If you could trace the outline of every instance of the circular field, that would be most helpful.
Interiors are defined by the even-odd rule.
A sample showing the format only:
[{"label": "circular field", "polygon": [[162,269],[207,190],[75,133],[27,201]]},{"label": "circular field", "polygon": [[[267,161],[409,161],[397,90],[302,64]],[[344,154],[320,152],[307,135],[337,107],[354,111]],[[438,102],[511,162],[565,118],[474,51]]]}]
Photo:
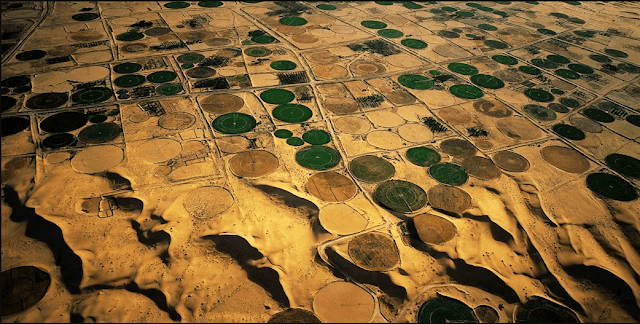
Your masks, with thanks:
[{"label": "circular field", "polygon": [[465,191],[456,187],[438,184],[429,189],[427,196],[429,204],[434,208],[457,214],[461,214],[472,206],[472,200],[470,195]]},{"label": "circular field", "polygon": [[628,122],[635,126],[640,127],[640,115],[629,115],[624,119]]},{"label": "circular field", "polygon": [[298,137],[291,137],[286,140],[286,143],[291,146],[301,146],[305,143],[303,139]]},{"label": "circular field", "polygon": [[147,80],[144,76],[135,74],[128,74],[119,77],[114,80],[114,84],[118,86],[118,87],[127,88],[134,87],[138,86],[142,84]]},{"label": "circular field", "polygon": [[169,82],[177,78],[177,74],[175,72],[171,71],[157,71],[147,75],[147,79],[149,82],[156,83],[162,83]]},{"label": "circular field", "polygon": [[177,57],[177,61],[180,63],[189,63],[193,64],[201,62],[205,57],[204,55],[197,53],[186,53],[188,54],[183,54]]},{"label": "circular field", "polygon": [[77,142],[77,138],[73,134],[65,133],[60,133],[49,136],[42,141],[42,146],[51,149],[55,149],[69,146],[74,144]]},{"label": "circular field", "polygon": [[165,129],[172,130],[183,130],[188,128],[192,126],[196,121],[196,117],[192,114],[185,112],[178,111],[174,112],[169,112],[164,114],[158,118],[158,126]]},{"label": "circular field", "polygon": [[167,138],[155,138],[146,141],[138,146],[136,153],[145,161],[151,163],[157,163],[167,161],[174,158],[180,154],[183,149],[181,143],[175,140]]},{"label": "circular field", "polygon": [[569,120],[572,125],[578,128],[584,132],[595,133],[599,133],[603,131],[602,126],[598,123],[588,118],[582,117],[578,115],[572,115]]},{"label": "circular field", "polygon": [[605,158],[605,163],[612,169],[626,176],[631,177],[636,179],[640,179],[640,160],[623,154],[614,153],[609,155]]},{"label": "circular field", "polygon": [[348,200],[355,196],[357,192],[357,186],[350,178],[332,171],[326,171],[315,174],[308,179],[306,185],[307,191],[312,195],[326,202],[339,202]]},{"label": "circular field", "polygon": [[82,13],[80,14],[76,14],[71,17],[73,19],[79,21],[88,21],[96,19],[96,18],[100,17],[100,15],[96,13]]},{"label": "circular field", "polygon": [[604,52],[609,55],[618,58],[627,58],[628,56],[628,54],[622,51],[613,49],[605,49]]},{"label": "circular field", "polygon": [[541,89],[535,89],[531,88],[526,90],[525,89],[524,93],[527,97],[535,101],[542,102],[550,102],[556,99],[555,98],[551,93]]},{"label": "circular field", "polygon": [[472,156],[474,157],[465,158],[462,162],[462,167],[471,175],[477,178],[484,180],[490,180],[499,178],[502,172],[500,170],[493,162],[492,160],[484,157],[478,156]]},{"label": "circular field", "polygon": [[383,206],[397,212],[406,213],[410,213],[421,209],[426,203],[426,193],[422,188],[410,182],[399,180],[387,180],[387,181],[379,185],[376,190],[374,195],[377,202]]},{"label": "circular field", "polygon": [[492,98],[476,100],[473,104],[474,109],[479,112],[488,116],[496,118],[503,118],[511,116],[513,112],[510,108],[501,102],[497,100]]},{"label": "circular field", "polygon": [[411,142],[417,143],[426,142],[433,140],[433,133],[428,127],[418,124],[406,124],[401,126],[397,130],[398,134],[405,140]]},{"label": "circular field", "polygon": [[548,163],[559,169],[567,172],[579,174],[587,171],[590,167],[590,163],[588,159],[576,150],[570,148],[558,146],[548,146],[540,150],[541,157]]},{"label": "circular field", "polygon": [[221,133],[226,134],[238,134],[248,132],[252,130],[256,126],[256,122],[255,118],[250,115],[242,113],[235,112],[231,112],[218,116],[212,123],[212,127]]},{"label": "circular field", "polygon": [[311,110],[307,107],[303,105],[299,104],[293,104],[289,103],[278,106],[273,109],[272,113],[275,118],[281,121],[292,123],[296,123],[303,122],[311,118],[313,114]]},{"label": "circular field", "polygon": [[450,163],[439,163],[430,167],[428,171],[431,176],[436,180],[442,183],[450,185],[457,186],[464,184],[467,180],[468,176],[464,169],[457,165]]},{"label": "circular field", "polygon": [[32,51],[27,51],[19,53],[15,57],[17,60],[24,61],[36,60],[44,57],[48,54],[44,51],[40,50],[30,50]]},{"label": "circular field", "polygon": [[474,86],[463,84],[458,84],[460,85],[455,85],[449,88],[450,93],[460,98],[467,99],[476,99],[481,97],[485,94],[480,89]]},{"label": "circular field", "polygon": [[[27,108],[34,109],[50,109],[57,108],[64,105],[68,100],[69,98],[67,93],[55,93],[44,93],[33,96],[26,100],[25,105]],[[7,98],[6,96],[2,98]],[[3,106],[5,104],[3,101]]]},{"label": "circular field", "polygon": [[571,70],[565,69],[557,69],[553,72],[556,74],[567,79],[573,80],[578,79],[580,78],[580,74],[577,73]]},{"label": "circular field", "polygon": [[292,16],[288,17],[284,17],[279,20],[280,23],[284,25],[291,26],[301,26],[306,24],[309,22],[305,19],[300,17],[295,17]]},{"label": "circular field", "polygon": [[524,305],[517,305],[514,315],[516,322],[527,323],[580,323],[577,317],[570,310],[563,306],[554,303],[542,298],[538,298],[527,301]]},{"label": "circular field", "polygon": [[208,187],[201,187],[193,190],[184,197],[183,205],[186,210],[194,217],[202,219],[212,218],[222,213],[232,206],[234,202],[233,196],[225,188],[214,186]]},{"label": "circular field", "polygon": [[331,141],[331,137],[330,134],[323,130],[309,130],[302,135],[302,139],[306,142],[312,145],[321,145],[329,143]]},{"label": "circular field", "polygon": [[198,79],[202,79],[211,77],[215,75],[216,74],[216,70],[205,66],[200,66],[189,69],[186,73],[185,73],[188,77]]},{"label": "circular field", "polygon": [[46,295],[51,283],[51,276],[46,272],[33,266],[21,266],[6,270],[1,272],[2,292],[2,303],[1,311],[2,317],[4,317],[20,313],[34,306]]},{"label": "circular field", "polygon": [[216,94],[208,96],[201,101],[201,105],[202,109],[209,113],[218,115],[223,114],[239,111],[244,105],[244,100],[236,95],[230,94]]},{"label": "circular field", "polygon": [[253,36],[251,39],[251,41],[256,43],[263,44],[271,43],[277,40],[272,36],[268,35],[259,35],[257,36]]},{"label": "circular field", "polygon": [[570,70],[583,74],[592,74],[595,72],[594,71],[590,66],[582,64],[570,64],[567,66]]},{"label": "circular field", "polygon": [[571,98],[560,98],[559,102],[563,105],[569,107],[573,108],[577,108],[581,106],[581,103],[575,99]]},{"label": "circular field", "polygon": [[150,28],[144,31],[144,34],[148,36],[155,37],[161,36],[167,34],[171,32],[171,29],[167,27],[152,27],[154,28]]},{"label": "circular field", "polygon": [[532,59],[531,62],[534,65],[538,67],[549,69],[554,69],[558,67],[558,65],[552,61],[547,59],[543,59],[537,58],[536,59]]},{"label": "circular field", "polygon": [[264,57],[269,55],[273,52],[271,50],[265,47],[259,46],[257,47],[251,47],[244,50],[244,53],[252,57]]},{"label": "circular field", "polygon": [[610,58],[607,56],[599,54],[593,54],[588,56],[590,59],[600,63],[610,63],[612,62],[611,58]]},{"label": "circular field", "polygon": [[465,140],[459,139],[449,139],[440,143],[440,148],[442,151],[455,157],[470,157],[475,155],[477,151],[476,147],[471,143]]},{"label": "circular field", "polygon": [[535,119],[542,121],[548,121],[555,120],[557,117],[556,113],[552,110],[548,108],[538,105],[532,104],[528,104],[523,107],[523,111],[528,115]]},{"label": "circular field", "polygon": [[503,87],[505,85],[503,81],[498,78],[494,76],[483,74],[476,74],[472,76],[471,76],[470,80],[475,84],[482,87],[490,89],[499,89]]},{"label": "circular field", "polygon": [[250,150],[234,155],[229,161],[230,169],[232,173],[239,177],[254,178],[270,174],[276,170],[279,164],[277,157],[270,152],[257,150]]},{"label": "circular field", "polygon": [[494,40],[485,40],[484,43],[487,46],[491,48],[498,49],[506,49],[510,46],[508,44],[500,41]]},{"label": "circular field", "polygon": [[434,81],[428,77],[422,75],[410,74],[406,74],[398,77],[398,82],[404,86],[413,89],[420,90],[424,90],[429,89],[433,87]]},{"label": "circular field", "polygon": [[277,138],[289,138],[293,136],[293,133],[289,130],[283,129],[279,129],[275,131],[274,134]]},{"label": "circular field", "polygon": [[0,131],[2,137],[13,135],[21,132],[26,129],[30,126],[30,122],[28,118],[16,117],[6,117],[1,119],[1,124]]},{"label": "circular field", "polygon": [[427,43],[421,40],[409,38],[408,38],[401,40],[401,44],[407,47],[414,49],[423,49],[428,47]]},{"label": "circular field", "polygon": [[503,151],[493,154],[492,158],[496,166],[506,171],[513,172],[524,172],[528,170],[530,166],[529,162],[526,158],[519,154],[509,151]]},{"label": "circular field", "polygon": [[586,134],[583,131],[576,127],[571,125],[563,124],[557,124],[552,127],[553,131],[560,135],[561,136],[571,140],[582,140],[586,138]]},{"label": "circular field", "polygon": [[610,123],[612,122],[616,119],[608,113],[602,110],[593,108],[589,108],[582,111],[583,114],[593,120],[604,123]]},{"label": "circular field", "polygon": [[368,224],[368,221],[358,212],[347,204],[331,204],[322,208],[319,213],[318,218],[323,228],[332,233],[341,235],[345,235],[355,233],[364,230]]},{"label": "circular field", "polygon": [[348,116],[346,117],[342,117],[334,121],[334,126],[336,130],[343,133],[352,134],[361,134],[365,133],[370,130],[371,126],[369,122],[361,118]]},{"label": "circular field", "polygon": [[462,302],[452,298],[441,296],[442,297],[437,297],[427,300],[420,308],[417,317],[417,323],[450,323],[454,322],[459,323],[464,323],[477,322],[472,309]]},{"label": "circular field", "polygon": [[382,158],[371,155],[365,155],[354,159],[350,162],[348,167],[351,172],[357,179],[368,182],[380,182],[391,178],[395,173],[395,167],[389,162]]},{"label": "circular field", "polygon": [[518,60],[510,56],[504,55],[493,55],[492,58],[495,61],[502,64],[507,65],[514,65],[518,64]]},{"label": "circular field", "polygon": [[28,76],[14,76],[5,79],[1,81],[2,88],[3,87],[12,87],[10,88],[18,87],[26,85],[30,83],[30,77]]},{"label": "circular field", "polygon": [[270,317],[267,323],[322,323],[315,315],[313,312],[300,308],[291,308],[286,310],[278,312]]},{"label": "circular field", "polygon": [[518,69],[522,72],[532,75],[538,75],[542,73],[542,70],[538,69],[538,68],[526,65],[523,65],[518,67]]},{"label": "circular field", "polygon": [[278,61],[275,61],[270,64],[270,67],[276,70],[292,70],[296,68],[297,66],[295,63],[287,60],[282,60]]},{"label": "circular field", "polygon": [[366,291],[353,283],[341,281],[336,281],[328,284],[319,290],[315,295],[313,301],[313,310],[321,321],[325,323],[344,323],[348,322],[355,323],[365,323],[369,321],[373,314],[375,309],[375,302],[373,297]]},{"label": "circular field", "polygon": [[542,34],[547,35],[555,35],[558,34],[554,31],[549,29],[544,28],[540,28],[536,30]]},{"label": "circular field", "polygon": [[629,182],[615,175],[604,173],[593,173],[587,176],[586,181],[588,188],[598,195],[618,201],[632,201],[638,199],[638,191]]},{"label": "circular field", "polygon": [[435,164],[440,162],[441,158],[440,154],[436,151],[430,148],[424,147],[416,147],[408,150],[405,155],[408,160],[412,163],[419,166],[428,167]]},{"label": "circular field", "polygon": [[322,171],[330,169],[336,166],[340,161],[340,156],[338,152],[330,147],[322,146],[311,146],[300,149],[296,154],[295,158],[297,163],[306,168],[314,170]]},{"label": "circular field", "polygon": [[245,137],[239,136],[226,136],[228,137],[223,137],[216,140],[218,146],[222,152],[227,153],[239,153],[247,150],[250,145],[249,141]]},{"label": "circular field", "polygon": [[496,128],[505,135],[511,138],[524,141],[531,140],[538,138],[542,135],[542,131],[524,118],[509,117],[501,119],[496,122]]},{"label": "circular field", "polygon": [[316,7],[323,10],[333,10],[337,9],[337,7],[333,5],[327,4],[317,4]]},{"label": "circular field", "polygon": [[223,5],[223,2],[221,1],[200,1],[199,3],[198,1],[198,6],[203,7],[209,8],[213,8],[218,7]]},{"label": "circular field", "polygon": [[570,109],[564,105],[559,103],[549,103],[547,107],[555,112],[562,113],[566,113],[570,111]]},{"label": "circular field", "polygon": [[97,123],[89,126],[83,129],[78,135],[78,139],[82,142],[86,144],[98,144],[107,142],[112,140],[118,137],[122,132],[120,126],[114,123]]},{"label": "circular field", "polygon": [[124,159],[124,153],[122,149],[113,145],[102,145],[98,146],[92,146],[84,149],[75,155],[71,160],[71,167],[78,172],[88,174],[92,174],[108,170],[118,165]]},{"label": "circular field", "polygon": [[290,102],[295,99],[295,95],[291,91],[283,89],[271,89],[265,91],[260,94],[260,98],[264,101],[271,104],[285,104]]},{"label": "circular field", "polygon": [[455,237],[457,230],[456,226],[451,222],[441,217],[428,214],[422,214],[411,218],[411,220],[415,226],[418,236],[424,243],[437,245],[445,243],[449,241]]},{"label": "circular field", "polygon": [[393,239],[387,235],[370,232],[355,237],[349,241],[348,248],[348,253],[350,257],[357,266],[369,271],[387,271],[392,269],[397,266],[400,262],[399,252]]},{"label": "circular field", "polygon": [[134,41],[142,39],[145,35],[142,33],[137,32],[133,31],[129,31],[129,32],[122,33],[117,35],[115,39],[126,42]]},{"label": "circular field", "polygon": [[51,133],[60,133],[69,132],[78,129],[82,127],[86,124],[88,120],[88,116],[86,114],[78,112],[65,112],[52,115],[44,119],[40,124],[40,130]]},{"label": "circular field", "polygon": [[546,58],[551,61],[555,63],[563,65],[566,64],[570,63],[570,60],[567,58],[561,55],[553,54],[555,55],[548,55]]},{"label": "circular field", "polygon": [[178,93],[182,91],[183,89],[181,84],[179,83],[166,83],[168,84],[163,84],[159,86],[155,89],[156,93],[163,95],[173,95]]},{"label": "circular field", "polygon": [[361,25],[367,28],[374,29],[383,29],[387,27],[387,24],[383,22],[377,21],[363,21],[362,20]]},{"label": "circular field", "polygon": [[396,38],[401,37],[405,34],[404,33],[398,30],[394,29],[382,29],[377,32],[380,36],[381,36],[389,38]]},{"label": "circular field", "polygon": [[450,70],[457,73],[465,75],[473,75],[478,73],[478,69],[471,65],[466,64],[462,63],[450,63],[448,66],[449,70]]},{"label": "circular field", "polygon": [[129,63],[125,63],[119,64],[113,67],[113,71],[120,74],[128,74],[137,72],[142,69],[142,65],[141,65],[137,63],[127,62]]}]

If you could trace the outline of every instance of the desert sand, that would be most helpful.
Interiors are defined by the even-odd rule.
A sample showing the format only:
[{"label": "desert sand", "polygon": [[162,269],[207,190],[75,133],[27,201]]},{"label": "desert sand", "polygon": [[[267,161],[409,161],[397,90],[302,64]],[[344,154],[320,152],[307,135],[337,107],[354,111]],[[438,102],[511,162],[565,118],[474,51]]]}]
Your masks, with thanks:
[{"label": "desert sand", "polygon": [[640,322],[640,5],[632,2],[568,1],[564,2],[334,1],[325,2],[219,1],[81,1],[2,1],[2,209],[1,214],[2,322],[448,322]]}]

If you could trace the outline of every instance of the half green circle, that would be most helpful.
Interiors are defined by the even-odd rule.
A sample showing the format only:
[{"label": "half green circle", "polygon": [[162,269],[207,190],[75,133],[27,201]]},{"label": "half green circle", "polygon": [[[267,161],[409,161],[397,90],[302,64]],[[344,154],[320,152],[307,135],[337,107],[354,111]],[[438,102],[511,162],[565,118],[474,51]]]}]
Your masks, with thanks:
[{"label": "half green circle", "polygon": [[367,20],[368,21],[363,21],[362,20],[361,25],[367,28],[374,29],[383,29],[387,27],[387,24],[383,22]]},{"label": "half green circle", "polygon": [[300,17],[291,16],[289,17],[284,17],[279,20],[280,23],[284,25],[291,26],[301,26],[306,24],[309,22],[305,19]]}]

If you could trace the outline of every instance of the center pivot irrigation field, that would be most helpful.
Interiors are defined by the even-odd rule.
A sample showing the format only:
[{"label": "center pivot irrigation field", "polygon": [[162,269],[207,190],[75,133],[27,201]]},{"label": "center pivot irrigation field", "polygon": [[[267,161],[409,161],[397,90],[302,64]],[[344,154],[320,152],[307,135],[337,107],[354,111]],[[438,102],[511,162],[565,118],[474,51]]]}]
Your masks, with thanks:
[{"label": "center pivot irrigation field", "polygon": [[437,1],[2,1],[1,152],[2,181],[2,322],[597,322],[640,322],[640,6],[634,2],[563,1],[441,2]]}]

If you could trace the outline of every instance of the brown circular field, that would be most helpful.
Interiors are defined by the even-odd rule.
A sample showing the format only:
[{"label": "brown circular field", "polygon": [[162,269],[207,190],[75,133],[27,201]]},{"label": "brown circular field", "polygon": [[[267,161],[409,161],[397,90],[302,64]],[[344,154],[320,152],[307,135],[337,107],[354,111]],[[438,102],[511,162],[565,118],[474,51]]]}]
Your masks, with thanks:
[{"label": "brown circular field", "polygon": [[502,151],[494,154],[492,158],[495,164],[500,168],[507,171],[512,172],[523,172],[528,170],[530,166],[529,161],[524,157],[516,153],[509,151]]},{"label": "brown circular field", "polygon": [[472,198],[467,192],[459,188],[451,186],[438,184],[429,189],[427,193],[427,199],[430,205],[434,208],[439,209],[458,214],[460,214],[468,209],[472,207]]},{"label": "brown circular field", "polygon": [[45,296],[51,285],[51,276],[46,272],[34,266],[21,266],[6,270],[1,272],[2,286],[2,299],[1,316],[5,317],[23,312],[35,305]]},{"label": "brown circular field", "polygon": [[298,34],[300,35],[295,35],[290,38],[295,42],[302,43],[314,43],[318,41],[318,38],[315,36],[308,34]]},{"label": "brown circular field", "polygon": [[182,152],[182,146],[179,142],[172,139],[164,138],[155,138],[146,141],[138,146],[136,151],[137,155],[141,157],[141,159],[150,163],[154,163],[163,162],[172,159],[177,156]]},{"label": "brown circular field", "polygon": [[277,27],[277,30],[282,33],[288,35],[296,35],[303,34],[306,32],[306,28],[297,26],[294,26],[282,25]]},{"label": "brown circular field", "polygon": [[324,201],[331,202],[338,202],[347,200],[353,197],[357,192],[357,187],[351,179],[345,176],[332,171],[316,173],[307,180],[306,187],[309,193],[318,198]]},{"label": "brown circular field", "polygon": [[219,115],[232,112],[236,112],[240,110],[244,105],[244,100],[236,95],[228,94],[216,94],[208,96],[201,101],[201,108],[209,113]]},{"label": "brown circular field", "polygon": [[584,117],[574,115],[569,118],[570,123],[574,126],[585,132],[594,133],[600,133],[603,129],[601,125],[597,122],[591,119]]},{"label": "brown circular field", "polygon": [[230,169],[236,176],[252,178],[263,176],[272,173],[277,169],[279,162],[276,156],[269,152],[257,150],[249,150],[236,155],[229,160]]},{"label": "brown circular field", "polygon": [[542,131],[537,127],[528,121],[523,118],[513,117],[508,117],[498,120],[496,123],[496,128],[505,135],[511,138],[524,141],[536,139],[542,136]]},{"label": "brown circular field", "polygon": [[499,178],[502,172],[500,170],[493,162],[491,159],[479,156],[475,156],[466,158],[462,161],[462,165],[465,170],[471,175],[484,180],[490,180],[494,179]]},{"label": "brown circular field", "polygon": [[205,219],[206,218],[211,218],[216,216],[227,210],[233,204],[234,200],[231,194],[225,188],[214,186],[209,187],[200,187],[190,192],[185,196],[183,206],[193,217]]},{"label": "brown circular field", "polygon": [[465,140],[459,139],[453,138],[455,139],[449,139],[444,141],[440,143],[440,149],[444,152],[455,157],[470,157],[475,155],[477,151],[476,147],[471,143]]},{"label": "brown circular field", "polygon": [[499,118],[503,118],[508,117],[512,115],[512,110],[507,106],[501,102],[495,99],[491,98],[484,98],[472,103],[475,110],[488,116]]},{"label": "brown circular field", "polygon": [[360,62],[355,62],[350,65],[350,69],[354,74],[358,76],[371,75],[383,73],[387,70],[381,65],[373,62],[365,61]]},{"label": "brown circular field", "polygon": [[472,121],[473,117],[467,112],[463,109],[458,107],[452,107],[448,108],[438,110],[438,116],[448,123],[455,124],[464,124]]},{"label": "brown circular field", "polygon": [[499,320],[499,315],[497,311],[493,308],[490,306],[484,305],[480,305],[475,308],[474,311],[476,315],[482,322],[487,323],[497,323]]},{"label": "brown circular field", "polygon": [[449,241],[455,237],[457,230],[456,226],[448,220],[438,216],[427,214],[422,214],[411,218],[421,241],[428,244],[442,244]]},{"label": "brown circular field", "polygon": [[360,111],[357,103],[354,99],[348,98],[326,98],[324,101],[324,107],[330,111],[338,115],[350,114]]},{"label": "brown circular field", "polygon": [[320,51],[313,52],[307,55],[307,58],[311,61],[318,63],[325,64],[335,63],[339,60],[337,56],[334,54],[326,50],[318,50]]},{"label": "brown circular field", "polygon": [[185,112],[168,112],[161,116],[158,120],[158,126],[170,130],[181,130],[186,129],[193,125],[196,120],[195,116],[189,113]]},{"label": "brown circular field", "polygon": [[339,65],[335,64],[325,64],[321,65],[317,65],[312,68],[313,73],[319,77],[326,79],[334,79],[345,78],[349,76],[347,69]]},{"label": "brown circular field", "polygon": [[215,47],[218,46],[222,46],[226,45],[231,44],[231,40],[230,40],[226,38],[208,38],[204,40],[204,43],[209,46]]},{"label": "brown circular field", "polygon": [[590,162],[586,157],[577,151],[568,147],[554,146],[549,146],[541,149],[540,154],[545,161],[557,168],[570,173],[583,173],[590,169]]},{"label": "brown circular field", "polygon": [[403,90],[395,90],[388,93],[385,93],[386,97],[392,102],[397,105],[406,105],[414,103],[416,99],[409,93]]},{"label": "brown circular field", "polygon": [[291,308],[286,310],[279,312],[271,316],[267,323],[322,323],[315,315],[313,312],[304,309],[298,308]]},{"label": "brown circular field", "polygon": [[225,153],[237,153],[245,151],[250,145],[249,141],[245,137],[239,136],[231,136],[220,138],[216,140],[218,146],[221,151]]},{"label": "brown circular field", "polygon": [[398,250],[394,240],[387,235],[370,232],[355,237],[348,243],[348,252],[350,257],[356,265],[366,270],[373,271],[387,271],[392,269],[399,264],[400,260]]}]

